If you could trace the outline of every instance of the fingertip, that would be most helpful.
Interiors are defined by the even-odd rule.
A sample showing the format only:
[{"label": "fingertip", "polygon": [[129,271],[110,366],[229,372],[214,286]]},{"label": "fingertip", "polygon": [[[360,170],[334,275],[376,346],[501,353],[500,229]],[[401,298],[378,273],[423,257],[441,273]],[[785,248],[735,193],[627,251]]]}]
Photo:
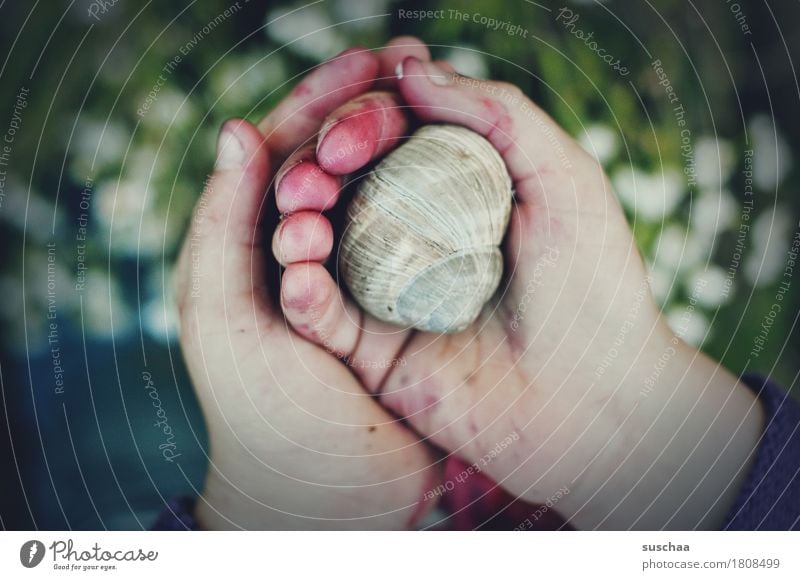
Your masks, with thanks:
[{"label": "fingertip", "polygon": [[263,144],[263,136],[255,125],[245,119],[239,118],[231,118],[222,123],[221,132],[231,132],[236,134],[239,138],[244,139],[249,145],[256,146]]},{"label": "fingertip", "polygon": [[400,61],[395,70],[398,91],[407,103],[412,104],[408,97],[410,96],[413,98],[418,91],[418,86],[422,83],[427,83],[426,79],[427,77],[423,68],[420,60],[413,56],[409,56]]},{"label": "fingertip", "polygon": [[427,46],[422,41],[415,37],[411,36],[399,36],[389,41],[379,53],[380,69],[379,68],[378,78],[385,83],[393,84],[396,80],[396,73],[397,69],[402,67],[402,61],[407,57],[412,56],[421,60],[430,60],[431,56]]},{"label": "fingertip", "polygon": [[289,216],[280,222],[273,236],[272,250],[277,261],[284,266],[300,262],[323,262],[329,257],[333,247],[333,230],[329,220],[317,212],[303,211]]},{"label": "fingertip", "polygon": [[455,75],[453,67],[448,64],[446,67],[439,67],[437,63],[421,60],[413,56],[410,56],[403,59],[400,69],[400,83],[401,93],[404,86],[414,85],[415,83],[426,82],[439,87],[444,87],[452,85],[454,80]]},{"label": "fingertip", "polygon": [[309,262],[290,264],[285,270],[281,282],[281,303],[284,311],[290,319],[290,322],[298,321],[298,316],[316,311],[329,300],[331,293],[330,277],[324,267],[317,263]]},{"label": "fingertip", "polygon": [[307,272],[307,268],[302,264],[294,264],[288,266],[284,272],[281,281],[281,293],[280,291],[282,309],[288,315],[294,312],[301,313],[305,313],[312,306],[314,297],[312,290],[313,286]]},{"label": "fingertip", "polygon": [[364,118],[353,117],[341,120],[330,126],[321,137],[317,149],[317,160],[322,169],[332,175],[344,175],[358,170],[369,162],[376,150],[378,136],[375,124]]},{"label": "fingertip", "polygon": [[400,68],[402,72],[402,77],[408,77],[409,75],[424,76],[424,71],[422,68],[422,61],[411,54],[411,56],[404,57],[400,63]]},{"label": "fingertip", "polygon": [[269,167],[268,158],[268,151],[262,134],[257,127],[245,119],[237,118],[232,118],[225,121],[220,128],[217,144],[217,159],[214,168],[219,170],[236,169],[255,169],[265,175]]},{"label": "fingertip", "polygon": [[294,167],[305,161],[313,161],[315,158],[315,144],[309,144],[291,153],[278,169],[275,175],[274,182],[274,186],[277,191],[279,189],[284,178]]},{"label": "fingertip", "polygon": [[[570,169],[570,164],[565,163],[564,156],[579,147],[569,135],[517,87],[508,83],[475,79],[448,72],[431,62],[422,62],[415,58],[409,57],[403,60],[403,77],[398,82],[398,89],[407,105],[419,119],[425,122],[451,123],[467,127],[486,138],[502,156],[511,176],[517,183],[517,199],[523,201],[536,195],[535,188],[526,187],[520,188],[519,180],[525,182],[534,163],[538,172],[548,165]],[[560,168],[557,175],[562,175]]]},{"label": "fingertip", "polygon": [[315,161],[307,160],[301,160],[284,170],[276,181],[276,204],[281,214],[288,215],[300,211],[310,210],[319,212],[328,210],[333,207],[338,199],[341,188],[341,179],[324,171]]},{"label": "fingertip", "polygon": [[364,47],[355,47],[346,50],[322,64],[309,73],[259,124],[260,131],[267,137],[272,149],[284,157],[314,134],[318,129],[322,119],[337,107],[368,90],[373,84],[379,68],[378,57]]},{"label": "fingertip", "polygon": [[[271,171],[268,152],[263,136],[254,125],[243,119],[230,119],[221,126],[217,142],[217,152],[213,173],[204,185],[203,197],[194,210],[199,223],[206,223],[206,237],[215,240],[233,236],[247,243],[260,239],[259,221],[262,214],[264,195],[268,185]],[[212,218],[205,222],[205,217]]]},{"label": "fingertip", "polygon": [[404,74],[398,85],[401,95],[417,117],[426,122],[442,122],[458,124],[469,128],[488,138],[502,154],[513,142],[512,130],[513,120],[504,100],[505,95],[499,83],[478,80],[460,76],[441,68],[432,62],[421,62],[417,59],[409,58],[403,61]]},{"label": "fingertip", "polygon": [[317,147],[317,161],[326,172],[336,175],[343,175],[360,169],[376,157],[391,149],[406,132],[408,125],[404,104],[394,92],[378,91],[365,94],[334,111],[325,121],[319,135]]}]

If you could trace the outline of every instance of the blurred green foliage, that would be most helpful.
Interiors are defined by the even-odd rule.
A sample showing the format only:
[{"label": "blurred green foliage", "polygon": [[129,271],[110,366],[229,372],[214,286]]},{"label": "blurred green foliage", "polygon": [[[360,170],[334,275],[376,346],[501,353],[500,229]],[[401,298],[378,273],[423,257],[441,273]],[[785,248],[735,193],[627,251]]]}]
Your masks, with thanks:
[{"label": "blurred green foliage", "polygon": [[[779,16],[757,1],[739,2],[753,34],[745,34],[725,2],[541,2],[512,1],[352,2],[333,0],[304,5],[296,2],[120,2],[95,18],[89,16],[90,2],[54,3],[32,9],[23,3],[5,9],[7,34],[1,39],[5,54],[14,54],[3,70],[3,103],[11,103],[20,86],[32,88],[23,128],[13,147],[13,185],[7,186],[5,206],[15,212],[35,198],[47,212],[4,218],[5,282],[19,278],[25,241],[35,251],[47,238],[59,241],[65,276],[73,276],[78,194],[91,177],[93,193],[88,254],[91,271],[105,273],[98,291],[117,281],[120,288],[108,307],[141,315],[142,300],[154,302],[150,337],[163,343],[175,340],[165,281],[205,175],[209,172],[217,129],[230,115],[259,119],[320,59],[352,43],[376,48],[395,34],[415,34],[430,44],[435,55],[518,85],[577,138],[592,129],[614,141],[603,163],[618,186],[629,172],[671,192],[663,216],[646,215],[621,195],[641,250],[660,278],[664,311],[680,312],[692,298],[691,281],[716,263],[716,279],[730,267],[744,194],[743,151],[754,147],[751,122],[760,114],[776,126],[775,139],[784,143],[780,162],[786,166],[799,146],[797,132],[786,134],[798,98],[787,75],[791,59],[775,24],[796,21],[798,4],[783,5]],[[699,343],[735,371],[745,370],[757,330],[774,300],[780,276],[748,277],[743,265],[736,270],[729,299],[701,306]],[[721,173],[717,186],[674,186],[668,177],[683,170],[681,130],[650,63],[659,58],[684,106],[693,145],[701,138],[733,153],[732,163],[708,166],[708,154],[701,170]],[[743,261],[783,260],[800,212],[797,198],[784,193],[797,188],[798,172],[793,169],[770,188],[769,174],[756,193],[755,214],[792,217],[764,248],[749,238]],[[774,324],[765,351],[750,364],[789,384],[797,371],[797,342],[791,342],[800,283],[794,283],[783,314]],[[695,236],[694,199],[721,193],[737,205],[732,221],[709,237]],[[6,344],[13,349],[25,329],[35,341],[41,297],[33,296],[23,304],[10,301],[6,314]],[[512,35],[467,18],[405,19],[398,16],[400,10],[456,10],[516,25],[526,33]],[[617,56],[631,73],[622,77],[575,35],[575,27],[587,33],[608,53]],[[662,266],[666,231],[679,232],[685,241],[675,264]],[[563,6],[579,16],[572,29],[556,16]],[[64,310],[76,317],[78,302],[63,296]],[[31,230],[46,229],[51,218],[56,228],[38,240]],[[108,321],[99,315],[94,331],[108,333]],[[21,308],[30,309],[26,329],[19,328]],[[758,163],[769,165],[769,151],[755,151]],[[128,319],[131,332],[139,323],[132,314]],[[219,17],[233,6],[240,6],[228,18]],[[268,27],[264,24],[297,9]],[[115,330],[125,331],[121,316]],[[698,256],[686,257],[699,244]],[[24,198],[12,205],[12,194]]]}]

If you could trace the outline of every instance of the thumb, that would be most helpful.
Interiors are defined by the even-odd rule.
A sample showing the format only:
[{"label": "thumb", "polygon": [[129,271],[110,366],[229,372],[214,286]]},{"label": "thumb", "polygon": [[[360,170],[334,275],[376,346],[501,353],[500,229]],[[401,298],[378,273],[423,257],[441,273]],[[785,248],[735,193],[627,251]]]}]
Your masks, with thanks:
[{"label": "thumb", "polygon": [[222,126],[218,139],[216,160],[213,173],[205,183],[202,194],[195,207],[191,222],[178,263],[176,284],[180,310],[190,299],[199,308],[223,308],[231,316],[231,308],[251,307],[269,308],[264,289],[264,256],[261,247],[262,237],[260,223],[264,208],[265,195],[271,174],[267,148],[263,136],[254,125],[244,120],[231,119]]},{"label": "thumb", "polygon": [[572,168],[586,165],[589,155],[543,111],[526,97],[516,86],[505,82],[487,81],[460,76],[435,64],[408,57],[402,61],[402,66],[398,70],[398,84],[401,94],[416,116],[427,122],[447,122],[465,126],[486,137],[501,154],[514,181],[519,202],[532,202],[537,193],[542,191],[548,179],[569,174]]}]

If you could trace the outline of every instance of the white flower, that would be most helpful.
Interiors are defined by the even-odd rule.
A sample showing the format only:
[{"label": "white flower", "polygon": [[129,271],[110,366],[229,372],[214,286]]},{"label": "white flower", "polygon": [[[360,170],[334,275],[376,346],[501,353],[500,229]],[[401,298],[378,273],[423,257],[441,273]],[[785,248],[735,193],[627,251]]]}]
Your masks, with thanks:
[{"label": "white flower", "polygon": [[790,147],[775,125],[772,119],[765,115],[760,114],[753,117],[749,124],[749,131],[753,152],[753,180],[756,187],[764,192],[774,192],[792,167],[792,159]]},{"label": "white flower", "polygon": [[624,206],[633,211],[637,217],[650,222],[659,221],[666,216],[671,215],[686,192],[686,185],[681,172],[673,168],[665,168],[660,174],[648,174],[638,169],[625,166],[618,170],[614,175],[612,179],[616,193]]},{"label": "white flower", "polygon": [[691,208],[691,222],[693,231],[715,235],[730,228],[734,223],[737,217],[739,207],[736,201],[728,190],[717,190],[702,191],[693,197]]},{"label": "white flower", "polygon": [[694,153],[697,181],[701,188],[718,189],[728,181],[736,161],[732,146],[729,142],[709,136],[701,136],[696,141],[694,147]]},{"label": "white flower", "polygon": [[686,191],[685,181],[680,171],[673,168],[665,168],[662,173],[654,175],[651,181],[641,197],[641,202],[637,213],[646,219],[655,220],[672,214],[676,207],[683,197]]},{"label": "white flower", "polygon": [[114,229],[125,229],[133,224],[137,227],[143,213],[151,208],[153,200],[153,195],[146,180],[148,175],[146,173],[137,180],[112,180],[101,182],[96,189],[95,198],[92,206],[97,217],[103,226],[107,228],[113,225]]},{"label": "white flower", "polygon": [[721,267],[714,265],[710,265],[706,268],[699,267],[690,272],[686,279],[686,288],[688,293],[696,299],[697,303],[705,307],[714,308],[726,303],[730,299],[733,289],[733,280],[728,278],[725,271]]},{"label": "white flower", "polygon": [[617,132],[605,125],[599,124],[594,124],[585,128],[583,133],[578,138],[579,142],[586,151],[597,159],[601,164],[605,165],[614,159],[619,149],[619,138]]},{"label": "white flower", "polygon": [[454,47],[446,52],[444,59],[452,65],[459,74],[479,79],[484,79],[488,77],[489,71],[483,55],[480,51],[466,45],[458,47]]},{"label": "white flower", "polygon": [[764,211],[755,219],[750,230],[750,242],[751,250],[744,264],[744,275],[751,284],[758,287],[768,286],[774,283],[785,267],[786,254],[789,246],[790,234],[793,224],[792,214],[788,209],[781,206],[776,206],[772,209]]},{"label": "white flower", "polygon": [[689,305],[677,305],[670,309],[666,315],[667,322],[675,334],[689,344],[693,346],[698,347],[706,340],[710,337],[710,328],[708,319],[697,307],[693,307]]},{"label": "white flower", "polygon": [[705,239],[691,232],[687,232],[681,225],[671,224],[662,229],[649,254],[655,266],[673,272],[685,270],[709,258],[710,249]]},{"label": "white flower", "polygon": [[143,117],[143,124],[147,126],[162,128],[170,127],[172,130],[187,127],[197,116],[197,109],[189,95],[179,90],[169,87],[165,87],[158,94],[148,108]]},{"label": "white flower", "polygon": [[134,181],[122,180],[105,182],[99,185],[96,191],[96,200],[93,206],[100,225],[100,234],[112,254],[123,256],[150,256],[160,254],[163,247],[168,252],[177,241],[178,228],[168,226],[165,216],[153,205],[153,194],[145,181]]},{"label": "white flower", "polygon": [[344,50],[348,43],[341,37],[330,16],[324,9],[317,5],[313,5],[296,11],[288,8],[281,8],[273,10],[267,15],[266,33],[274,42],[287,45],[289,49],[304,57],[319,61],[327,59]]},{"label": "white flower", "polygon": [[104,337],[120,337],[132,329],[133,316],[125,301],[118,281],[106,272],[94,268],[87,272],[82,301],[82,324],[87,334]]},{"label": "white flower", "polygon": [[120,163],[128,147],[131,135],[121,123],[112,121],[106,122],[83,117],[77,126],[69,146],[69,151],[74,157],[71,169],[77,180],[81,183],[85,181],[86,176],[94,176],[107,169]]},{"label": "white flower", "polygon": [[632,211],[635,209],[636,199],[636,191],[647,178],[647,174],[640,169],[632,166],[626,165],[616,170],[612,177],[612,181],[615,193],[623,206]]}]

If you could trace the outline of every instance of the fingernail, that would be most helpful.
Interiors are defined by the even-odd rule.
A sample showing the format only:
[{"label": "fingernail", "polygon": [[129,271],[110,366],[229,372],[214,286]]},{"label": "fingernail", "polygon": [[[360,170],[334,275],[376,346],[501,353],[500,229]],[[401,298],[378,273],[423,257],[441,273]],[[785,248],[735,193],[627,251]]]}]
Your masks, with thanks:
[{"label": "fingernail", "polygon": [[215,165],[215,169],[233,169],[240,168],[244,165],[245,157],[245,150],[241,142],[235,132],[226,125],[224,125],[218,138],[217,149],[217,155]]},{"label": "fingernail", "polygon": [[420,61],[430,81],[437,86],[446,86],[452,84],[452,75],[437,66],[433,63]]},{"label": "fingernail", "polygon": [[324,122],[319,131],[317,137],[316,154],[319,158],[319,153],[324,142],[329,132],[343,120],[341,119],[332,119]]},{"label": "fingernail", "polygon": [[397,64],[395,68],[395,74],[397,79],[399,80],[403,78],[403,64],[402,60],[397,63]]},{"label": "fingernail", "polygon": [[276,192],[280,190],[280,185],[286,175],[293,169],[303,161],[298,159],[297,161],[287,166],[285,165],[280,167],[274,179],[274,188]]}]

